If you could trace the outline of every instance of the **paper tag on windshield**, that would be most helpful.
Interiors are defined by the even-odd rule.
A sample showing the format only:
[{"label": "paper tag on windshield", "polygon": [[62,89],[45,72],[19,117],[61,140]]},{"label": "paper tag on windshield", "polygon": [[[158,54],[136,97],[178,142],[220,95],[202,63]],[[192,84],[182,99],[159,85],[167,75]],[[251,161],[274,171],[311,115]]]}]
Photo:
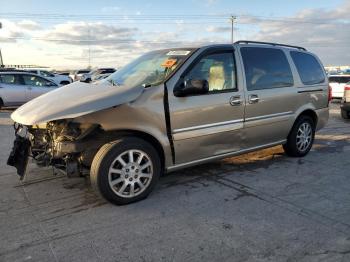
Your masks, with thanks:
[{"label": "paper tag on windshield", "polygon": [[177,60],[178,59],[167,59],[160,65],[163,67],[170,68],[176,64]]},{"label": "paper tag on windshield", "polygon": [[175,51],[170,51],[165,55],[172,56],[184,56],[188,55],[191,51],[181,50],[173,50]]}]

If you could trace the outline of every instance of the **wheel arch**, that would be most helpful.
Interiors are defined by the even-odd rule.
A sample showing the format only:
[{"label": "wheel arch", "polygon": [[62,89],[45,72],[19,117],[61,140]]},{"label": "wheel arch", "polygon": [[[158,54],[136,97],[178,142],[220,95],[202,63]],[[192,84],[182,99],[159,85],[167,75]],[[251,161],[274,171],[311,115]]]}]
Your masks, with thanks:
[{"label": "wheel arch", "polygon": [[287,138],[288,138],[293,129],[293,128],[298,120],[301,116],[310,116],[314,123],[314,127],[316,128],[318,120],[318,118],[317,114],[313,108],[309,107],[305,108],[301,108],[299,111],[296,112],[295,117],[293,121],[294,122],[290,122],[290,130],[289,130]]},{"label": "wheel arch", "polygon": [[318,121],[318,117],[315,111],[311,109],[307,109],[303,111],[297,116],[297,117],[294,122],[296,122],[300,117],[304,115],[307,116],[311,117],[311,119],[312,119],[314,123],[314,127],[316,128]]},{"label": "wheel arch", "polygon": [[61,82],[60,80],[60,85],[66,85],[71,83],[67,80],[62,80]]},{"label": "wheel arch", "polygon": [[121,137],[128,137],[126,136],[140,138],[151,144],[156,150],[158,153],[160,157],[162,170],[164,171],[165,170],[166,158],[165,151],[160,141],[154,136],[146,132],[138,130],[124,129],[125,130],[107,131],[102,131],[105,133],[109,134],[114,138],[112,139],[117,139]]}]

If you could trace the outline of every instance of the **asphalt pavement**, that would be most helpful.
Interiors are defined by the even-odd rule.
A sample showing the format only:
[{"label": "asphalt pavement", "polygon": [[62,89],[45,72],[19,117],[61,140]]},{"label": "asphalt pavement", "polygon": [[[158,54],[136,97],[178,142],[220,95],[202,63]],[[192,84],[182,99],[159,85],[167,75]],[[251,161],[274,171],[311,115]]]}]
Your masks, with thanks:
[{"label": "asphalt pavement", "polygon": [[163,176],[154,192],[144,201],[125,206],[115,206],[95,196],[92,191],[88,178],[67,178],[60,174],[53,175],[51,168],[41,169],[30,163],[26,181],[20,182],[12,167],[5,166],[14,136],[9,111],[3,110],[0,114],[0,261],[197,261],[350,261],[350,121],[341,120],[338,103],[332,103],[329,124],[318,133],[312,150],[305,158],[291,158],[286,156],[280,146],[191,168]]}]

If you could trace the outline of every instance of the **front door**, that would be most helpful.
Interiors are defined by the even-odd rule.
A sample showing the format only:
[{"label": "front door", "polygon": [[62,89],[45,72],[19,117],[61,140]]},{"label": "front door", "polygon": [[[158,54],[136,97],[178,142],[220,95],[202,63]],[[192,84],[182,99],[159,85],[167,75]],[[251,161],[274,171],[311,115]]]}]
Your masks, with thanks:
[{"label": "front door", "polygon": [[27,88],[27,101],[28,101],[57,88],[57,85],[50,81],[41,77],[33,75],[28,74],[24,74],[22,75],[23,81],[24,83]]},{"label": "front door", "polygon": [[[169,90],[169,102],[171,129],[175,152],[175,163],[178,164],[199,160],[239,150],[241,149],[241,138],[243,125],[244,111],[244,92],[237,85],[237,80],[236,61],[234,52],[232,48],[220,49],[216,48],[204,51],[193,61],[181,76],[178,82],[172,86],[168,86]],[[192,80],[206,80],[209,85],[209,93],[201,95],[191,95],[184,97],[176,97],[173,93],[173,87],[191,79]]]}]

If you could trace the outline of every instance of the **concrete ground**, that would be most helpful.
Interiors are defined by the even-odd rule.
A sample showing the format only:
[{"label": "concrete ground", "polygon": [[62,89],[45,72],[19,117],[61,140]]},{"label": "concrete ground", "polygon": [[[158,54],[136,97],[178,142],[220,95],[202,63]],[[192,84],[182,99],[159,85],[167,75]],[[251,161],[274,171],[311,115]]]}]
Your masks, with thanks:
[{"label": "concrete ground", "polygon": [[98,198],[92,193],[88,179],[80,178],[69,179],[61,175],[52,176],[51,169],[38,169],[31,163],[28,177],[23,183],[18,180],[13,168],[6,166],[6,160],[14,137],[8,112],[2,110],[0,117],[0,261],[192,261],[350,261],[350,121],[346,122],[339,117],[339,104],[333,103],[329,125],[318,133],[311,153],[303,158],[290,158],[284,155],[280,146],[173,173],[162,177],[157,188],[146,200],[126,206],[114,206]]}]

